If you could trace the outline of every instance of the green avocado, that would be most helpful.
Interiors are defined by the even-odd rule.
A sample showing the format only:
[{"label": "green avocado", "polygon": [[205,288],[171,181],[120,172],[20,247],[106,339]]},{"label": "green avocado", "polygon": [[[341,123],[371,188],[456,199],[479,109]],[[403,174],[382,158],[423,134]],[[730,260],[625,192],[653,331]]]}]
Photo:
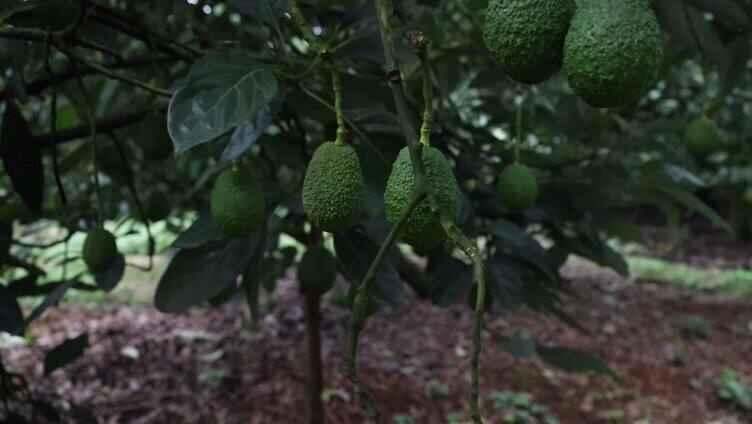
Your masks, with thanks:
[{"label": "green avocado", "polygon": [[499,177],[498,186],[498,196],[501,203],[505,208],[514,213],[520,213],[534,205],[538,193],[537,180],[535,175],[530,168],[522,164],[516,163],[506,167]]},{"label": "green avocado", "polygon": [[[460,196],[458,186],[450,164],[438,148],[424,147],[422,151],[422,159],[424,164],[426,181],[428,187],[433,193],[440,211],[444,213],[454,221],[458,220],[460,208]],[[405,147],[398,154],[389,177],[384,197],[387,221],[394,224],[402,214],[406,207],[412,194],[415,181],[409,149]],[[410,215],[401,231],[402,239],[420,251],[427,251],[440,245],[446,240],[446,234],[439,219],[432,211],[428,199],[423,199]]]},{"label": "green avocado", "polygon": [[325,142],[316,149],[308,166],[303,183],[302,198],[304,209],[310,220],[323,231],[330,232],[339,232],[351,228],[358,220],[364,208],[365,188],[360,162],[357,154],[353,148],[346,144],[337,144],[333,142]]},{"label": "green avocado", "polygon": [[574,0],[490,0],[487,10],[483,30],[484,40],[493,58],[508,76],[515,81],[528,84],[535,84],[547,80],[560,69],[562,62],[562,51],[567,30],[575,10]]},{"label": "green avocado", "polygon": [[167,199],[167,195],[165,193],[154,191],[148,195],[144,203],[144,211],[148,220],[152,222],[156,222],[164,220],[169,216],[171,209]]},{"label": "green avocado", "polygon": [[684,136],[687,150],[693,156],[700,158],[706,157],[715,151],[719,144],[721,138],[719,129],[714,121],[706,117],[701,117],[690,122],[685,129]]},{"label": "green avocado", "polygon": [[83,244],[82,255],[83,260],[91,272],[97,273],[106,271],[113,265],[117,257],[117,247],[115,237],[109,231],[99,228],[88,231],[88,233]]},{"label": "green avocado", "polygon": [[336,266],[334,258],[328,250],[322,246],[314,246],[308,248],[304,254],[298,266],[298,279],[300,283],[302,292],[322,295],[332,288],[336,277]]},{"label": "green avocado", "polygon": [[255,174],[248,169],[232,168],[222,172],[216,181],[210,197],[210,211],[216,226],[229,237],[244,237],[256,230],[262,225],[265,215],[265,200],[260,182]]},{"label": "green avocado", "polygon": [[164,115],[154,113],[149,115],[141,121],[137,129],[134,142],[140,148],[144,161],[159,161],[169,158],[173,152],[173,146],[167,128],[167,121]]},{"label": "green avocado", "polygon": [[575,13],[565,39],[563,65],[570,87],[582,100],[595,107],[617,107],[630,102],[645,94],[658,78],[663,56],[663,44],[661,32],[656,17],[647,0],[600,0],[583,2]]}]

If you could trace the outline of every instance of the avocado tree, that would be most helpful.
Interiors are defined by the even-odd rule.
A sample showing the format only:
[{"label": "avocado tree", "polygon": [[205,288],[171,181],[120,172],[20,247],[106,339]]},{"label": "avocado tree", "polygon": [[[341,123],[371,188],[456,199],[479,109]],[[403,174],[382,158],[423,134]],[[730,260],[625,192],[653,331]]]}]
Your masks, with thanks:
[{"label": "avocado tree", "polygon": [[[340,273],[349,283],[351,316],[342,352],[343,369],[370,420],[381,421],[379,403],[356,367],[359,335],[373,309],[400,307],[406,288],[442,307],[470,300],[475,319],[470,365],[469,412],[475,422],[482,422],[480,358],[485,314],[527,307],[585,331],[561,306],[577,297],[559,269],[574,254],[627,275],[627,262],[608,242],[611,238],[641,242],[640,228],[619,213],[645,206],[660,211],[670,225],[678,226],[684,213],[697,213],[730,232],[729,224],[708,203],[704,192],[715,183],[738,192],[752,177],[725,184],[728,168],[750,166],[743,155],[750,95],[749,55],[752,32],[752,4],[745,0],[505,0],[349,1],[238,0],[214,1],[4,0],[0,6],[1,107],[0,148],[4,176],[0,181],[0,330],[18,334],[71,290],[113,290],[130,264],[116,240],[132,234],[144,234],[142,252],[152,257],[159,249],[152,232],[155,221],[177,236],[169,247],[170,261],[155,292],[154,307],[167,314],[244,297],[255,320],[263,312],[258,300],[299,258],[298,277],[306,305],[310,375],[306,409],[308,423],[323,423],[319,301]],[[4,400],[18,394],[16,379],[0,365]],[[21,309],[18,299],[42,296],[30,313]],[[280,241],[292,237],[305,253]],[[65,341],[79,352],[84,339]],[[601,364],[577,369],[609,370]]]}]

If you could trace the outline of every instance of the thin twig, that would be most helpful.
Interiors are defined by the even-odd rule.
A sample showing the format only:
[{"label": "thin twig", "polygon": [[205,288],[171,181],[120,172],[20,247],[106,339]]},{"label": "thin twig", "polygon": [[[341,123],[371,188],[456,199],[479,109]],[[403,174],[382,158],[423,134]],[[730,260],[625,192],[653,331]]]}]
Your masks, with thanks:
[{"label": "thin twig", "polygon": [[366,401],[366,413],[374,422],[379,423],[380,409],[376,400],[363,384],[358,375],[356,362],[358,339],[364,325],[366,317],[366,308],[371,296],[371,292],[377,271],[385,259],[387,254],[391,249],[400,231],[412,212],[424,197],[420,192],[414,192],[405,209],[398,220],[392,227],[356,291],[353,303],[351,319],[349,324],[344,356],[344,375],[351,383],[356,394]]}]

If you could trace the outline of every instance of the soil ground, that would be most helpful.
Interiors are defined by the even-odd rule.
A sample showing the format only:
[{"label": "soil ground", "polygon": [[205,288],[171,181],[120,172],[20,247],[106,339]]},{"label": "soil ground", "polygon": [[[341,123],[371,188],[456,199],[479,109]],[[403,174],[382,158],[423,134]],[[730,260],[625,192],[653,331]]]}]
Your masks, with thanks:
[{"label": "soil ground", "polygon": [[[583,299],[565,308],[591,331],[584,335],[545,315],[523,310],[510,315],[499,314],[488,317],[481,360],[482,392],[487,396],[495,391],[513,390],[531,393],[537,403],[548,407],[561,423],[649,422],[655,423],[752,423],[752,419],[717,398],[716,380],[724,368],[736,369],[743,381],[752,382],[752,312],[750,299],[625,278],[578,260],[566,266],[565,275],[572,279]],[[162,315],[149,306],[106,303],[93,308],[71,301],[51,310],[32,325],[35,342],[3,352],[5,363],[28,376],[32,390],[64,408],[72,402],[88,407],[102,423],[302,423],[305,376],[305,351],[302,301],[293,280],[282,281],[273,296],[277,306],[254,326],[242,301],[215,309],[195,309],[184,315]],[[402,310],[378,311],[368,322],[362,336],[359,369],[363,379],[383,405],[389,423],[397,414],[407,414],[419,423],[444,423],[452,412],[467,423],[466,395],[469,382],[468,358],[471,342],[472,313],[465,307],[439,308],[411,296]],[[325,362],[326,414],[329,423],[357,423],[364,422],[348,384],[340,373],[340,350],[349,314],[325,297],[323,305],[322,339]],[[620,380],[597,374],[573,374],[559,371],[536,359],[514,359],[497,342],[498,335],[510,336],[519,328],[528,328],[540,343],[584,349],[608,362]],[[88,331],[91,347],[82,358],[47,377],[42,377],[43,354],[62,340]],[[674,317],[687,314],[703,316],[714,328],[706,340],[683,338],[671,324]],[[502,422],[502,416],[487,399],[483,409],[488,423]]]}]

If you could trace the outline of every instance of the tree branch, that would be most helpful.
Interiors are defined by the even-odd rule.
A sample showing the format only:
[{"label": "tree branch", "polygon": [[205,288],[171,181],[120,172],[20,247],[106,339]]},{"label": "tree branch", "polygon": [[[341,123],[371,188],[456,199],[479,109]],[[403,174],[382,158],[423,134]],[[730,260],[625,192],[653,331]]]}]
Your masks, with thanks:
[{"label": "tree branch", "polygon": [[[54,144],[59,144],[80,138],[89,136],[91,132],[91,126],[87,124],[51,133],[40,134],[35,137],[40,144],[40,148],[49,148]],[[96,122],[95,124],[97,133],[106,133],[129,126],[138,122],[155,110],[141,110],[139,111],[131,112],[121,115],[110,117]],[[159,111],[164,111],[164,109],[156,109]]]},{"label": "tree branch", "polygon": [[196,59],[204,54],[204,52],[190,47],[178,44],[159,34],[145,27],[136,19],[129,16],[122,12],[97,3],[92,3],[91,8],[94,13],[91,17],[92,20],[104,25],[108,26],[122,33],[139,40],[148,46],[156,49],[179,59],[191,65]]},{"label": "tree branch", "polygon": [[352,309],[351,319],[349,324],[344,356],[344,368],[343,373],[353,386],[355,393],[366,401],[366,413],[374,422],[379,423],[380,409],[376,400],[362,383],[357,373],[356,363],[358,339],[366,318],[366,308],[371,296],[372,287],[377,271],[385,259],[387,254],[391,249],[401,229],[412,212],[423,198],[422,194],[415,192],[409,201],[403,213],[398,220],[392,227],[356,291]]}]

